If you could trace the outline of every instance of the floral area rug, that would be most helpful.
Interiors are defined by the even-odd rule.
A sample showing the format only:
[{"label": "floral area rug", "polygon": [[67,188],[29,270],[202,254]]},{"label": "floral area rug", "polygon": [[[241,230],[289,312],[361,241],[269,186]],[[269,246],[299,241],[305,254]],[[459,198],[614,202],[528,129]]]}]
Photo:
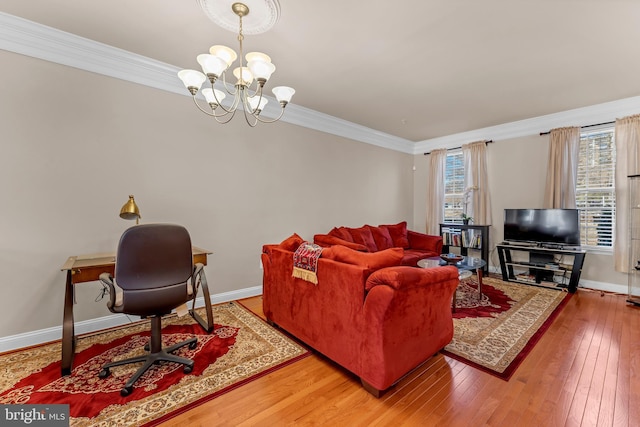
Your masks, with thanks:
[{"label": "floral area rug", "polygon": [[126,397],[120,397],[120,389],[141,364],[133,364],[112,368],[110,376],[104,379],[97,378],[102,365],[110,361],[144,354],[144,346],[149,338],[150,323],[146,321],[80,337],[77,342],[72,374],[61,378],[61,342],[52,343],[0,355],[0,404],[70,404],[70,426],[147,426],[154,425],[256,378],[309,355],[308,351],[272,327],[238,303],[233,302],[214,306],[214,331],[209,335],[189,316],[163,318],[163,347],[182,341],[196,335],[199,343],[193,350],[186,346],[178,350],[174,354],[195,360],[193,372],[185,375],[180,364],[162,362],[152,367],[135,383],[132,393]]},{"label": "floral area rug", "polygon": [[508,380],[550,325],[572,294],[557,290],[508,282],[488,277],[483,278],[483,298],[478,298],[477,281],[475,277],[462,281],[457,290],[456,309],[454,313],[454,337],[442,353],[503,379]]}]

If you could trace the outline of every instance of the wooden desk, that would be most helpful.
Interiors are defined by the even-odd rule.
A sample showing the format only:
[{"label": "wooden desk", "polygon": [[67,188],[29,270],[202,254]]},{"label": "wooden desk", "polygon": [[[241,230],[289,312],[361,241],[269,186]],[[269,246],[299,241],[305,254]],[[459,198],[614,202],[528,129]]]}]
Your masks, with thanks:
[{"label": "wooden desk", "polygon": [[[76,343],[74,328],[73,306],[74,300],[74,285],[78,283],[97,281],[102,273],[108,273],[113,276],[115,272],[115,253],[110,253],[73,256],[69,257],[61,269],[67,273],[66,278],[62,336],[62,363],[61,372],[62,376],[69,375],[71,372]],[[192,308],[189,312],[207,332],[213,331],[213,318],[208,287],[205,280],[202,285],[207,314],[207,321],[203,320]],[[207,265],[207,256],[212,252],[193,246],[193,263]],[[197,293],[194,293],[193,298],[194,304]]]}]

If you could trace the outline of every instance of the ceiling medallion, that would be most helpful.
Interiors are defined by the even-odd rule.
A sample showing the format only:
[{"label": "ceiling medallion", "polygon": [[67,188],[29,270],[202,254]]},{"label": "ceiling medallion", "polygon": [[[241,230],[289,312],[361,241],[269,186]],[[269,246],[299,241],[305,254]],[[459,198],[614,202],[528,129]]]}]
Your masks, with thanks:
[{"label": "ceiling medallion", "polygon": [[[243,32],[247,35],[252,35],[264,33],[273,27],[278,20],[280,15],[280,5],[278,0],[243,0],[243,4],[252,12],[243,18]],[[237,32],[238,28],[237,14],[232,11],[232,5],[238,0],[197,0],[198,3],[208,17],[217,25],[231,32]]]}]

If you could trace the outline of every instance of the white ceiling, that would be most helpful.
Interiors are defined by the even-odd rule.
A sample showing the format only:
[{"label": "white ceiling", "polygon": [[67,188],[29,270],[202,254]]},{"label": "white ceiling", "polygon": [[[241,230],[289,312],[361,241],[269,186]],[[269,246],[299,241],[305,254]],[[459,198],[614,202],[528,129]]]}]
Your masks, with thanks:
[{"label": "white ceiling", "polygon": [[[277,69],[267,86],[288,85],[297,89],[292,103],[411,141],[421,141],[640,95],[640,0],[428,0],[412,1],[280,0],[281,17],[272,30],[263,34],[245,37],[245,51],[261,51],[270,55]],[[70,0],[2,0],[1,11],[183,68],[199,68],[194,58],[214,44],[224,44],[237,50],[236,35],[213,24],[194,0],[112,0],[99,2]]]}]

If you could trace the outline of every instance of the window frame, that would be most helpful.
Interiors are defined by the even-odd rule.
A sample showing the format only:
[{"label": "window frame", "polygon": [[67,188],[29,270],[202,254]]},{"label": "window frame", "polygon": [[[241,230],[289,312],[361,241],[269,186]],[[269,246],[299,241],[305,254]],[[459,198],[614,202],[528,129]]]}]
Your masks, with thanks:
[{"label": "window frame", "polygon": [[[615,128],[612,124],[607,124],[580,131],[580,150],[578,172],[578,178],[576,182],[576,208],[580,210],[581,247],[591,253],[598,253],[609,254],[613,253],[615,238],[617,211],[615,180],[616,163]],[[610,170],[611,178],[611,186],[609,191],[607,186],[594,186],[581,188],[579,183],[580,179],[580,167],[583,154],[582,146],[584,138],[591,136],[608,132],[612,132],[611,157],[611,166]],[[592,193],[598,193],[609,194],[609,200],[612,200],[611,215],[611,226],[610,235],[611,245],[609,246],[588,244],[587,242],[582,240],[582,235],[588,231],[582,231],[586,228],[597,228],[596,224],[589,225],[586,223],[587,217],[586,211],[590,211],[607,210],[597,206],[593,206],[592,209],[586,208],[582,203],[578,203],[580,194],[587,193],[592,189]],[[584,173],[588,174],[590,168],[587,167]]]},{"label": "window frame", "polygon": [[[453,203],[454,207],[447,208],[448,203],[446,199],[459,199],[460,203],[464,203],[464,164],[464,156],[461,148],[448,151],[447,154],[447,160],[445,163],[444,192],[443,215],[443,223],[448,224],[462,224],[462,219],[461,214],[464,213],[464,206],[455,207],[456,203]],[[460,156],[456,162],[455,169],[448,174],[449,159]],[[449,183],[449,176],[452,174],[459,175],[455,183]],[[447,218],[447,211],[449,210],[455,212],[461,212],[455,217],[451,217]],[[447,189],[453,185],[455,191],[447,193]]]}]

